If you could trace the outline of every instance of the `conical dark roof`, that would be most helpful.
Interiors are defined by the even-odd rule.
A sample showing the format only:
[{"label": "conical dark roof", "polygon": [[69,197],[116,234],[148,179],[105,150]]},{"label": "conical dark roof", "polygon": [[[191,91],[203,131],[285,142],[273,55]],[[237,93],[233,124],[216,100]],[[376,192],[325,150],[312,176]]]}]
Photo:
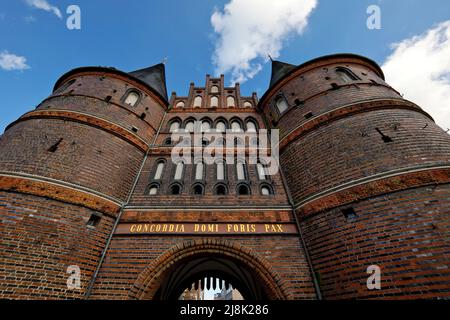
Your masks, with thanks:
[{"label": "conical dark roof", "polygon": [[146,83],[168,101],[165,74],[165,65],[161,63],[156,65],[146,68],[130,72],[129,73],[130,75],[135,77]]},{"label": "conical dark roof", "polygon": [[297,67],[297,66],[282,62],[273,60],[272,63],[272,71],[271,76],[270,87],[271,87],[287,74]]}]

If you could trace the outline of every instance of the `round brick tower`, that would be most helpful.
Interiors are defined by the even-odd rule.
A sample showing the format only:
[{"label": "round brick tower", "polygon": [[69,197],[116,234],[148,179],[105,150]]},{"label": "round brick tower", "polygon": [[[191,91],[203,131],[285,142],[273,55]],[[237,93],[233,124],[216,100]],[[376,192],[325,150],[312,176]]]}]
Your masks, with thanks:
[{"label": "round brick tower", "polygon": [[[260,100],[259,107],[271,127],[280,130],[280,160],[283,173],[292,197],[294,209],[300,221],[303,234],[324,299],[365,298],[434,298],[450,296],[449,234],[450,192],[450,136],[434,123],[433,119],[417,105],[405,99],[384,81],[383,72],[376,63],[366,58],[349,54],[339,54],[319,58],[297,66],[274,61],[270,88]],[[380,268],[381,289],[369,289],[367,284],[371,264]],[[370,284],[375,283],[371,277]]]},{"label": "round brick tower", "polygon": [[[97,266],[103,249],[123,206],[127,202],[149,146],[152,142],[168,106],[163,64],[128,73],[111,68],[87,67],[75,69],[62,76],[57,82],[51,96],[46,99],[33,111],[27,113],[9,126],[0,138],[0,238],[2,258],[0,297],[29,299],[82,298]],[[81,278],[79,289],[75,288],[78,271]]]}]

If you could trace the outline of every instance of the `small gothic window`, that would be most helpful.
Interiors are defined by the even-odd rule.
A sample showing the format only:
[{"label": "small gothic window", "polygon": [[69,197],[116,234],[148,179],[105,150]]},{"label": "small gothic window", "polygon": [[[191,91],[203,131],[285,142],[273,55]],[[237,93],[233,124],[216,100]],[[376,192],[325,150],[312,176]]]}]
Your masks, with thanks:
[{"label": "small gothic window", "polygon": [[54,92],[56,93],[60,93],[64,91],[70,87],[70,86],[76,82],[76,79],[72,79],[61,86]]},{"label": "small gothic window", "polygon": [[246,185],[240,185],[238,188],[238,195],[249,195],[250,193],[249,187]]},{"label": "small gothic window", "polygon": [[127,95],[124,102],[129,105],[133,107],[134,106],[135,106],[138,101],[140,97],[139,93],[135,91],[129,91]]},{"label": "small gothic window", "polygon": [[227,99],[227,107],[235,107],[235,101],[234,97],[230,96],[228,96]]},{"label": "small gothic window", "polygon": [[211,89],[211,93],[218,93],[219,91],[219,90],[218,86],[212,86]]},{"label": "small gothic window", "polygon": [[149,195],[156,195],[158,191],[158,187],[155,185],[154,185],[150,187],[149,191]]},{"label": "small gothic window", "polygon": [[160,180],[162,176],[165,164],[164,161],[159,161],[157,165],[154,177],[155,180]]},{"label": "small gothic window", "polygon": [[214,96],[210,98],[212,99],[211,100],[210,107],[218,107],[219,103],[219,101],[218,97]]},{"label": "small gothic window", "polygon": [[196,195],[203,195],[204,191],[203,193],[204,189],[203,186],[202,186],[198,184],[197,186],[196,184],[193,188],[193,194]]},{"label": "small gothic window", "polygon": [[210,123],[209,122],[204,120],[203,122],[202,120],[201,127],[201,132],[209,132],[211,127]]},{"label": "small gothic window", "polygon": [[226,131],[226,126],[224,122],[222,121],[218,121],[220,122],[217,122],[216,126],[216,130],[217,132],[221,132],[222,133]]},{"label": "small gothic window", "polygon": [[336,71],[340,77],[344,82],[350,82],[360,80],[353,72],[346,68],[340,67],[341,68],[337,68]]},{"label": "small gothic window", "polygon": [[172,132],[170,133],[177,132],[180,126],[180,122],[178,121],[173,121],[170,126],[170,127],[169,131]]},{"label": "small gothic window", "polygon": [[181,189],[180,185],[176,184],[172,186],[171,185],[170,192],[173,195],[177,195],[181,194]]},{"label": "small gothic window", "polygon": [[182,101],[181,101],[176,104],[176,108],[183,108],[185,105],[186,104]]},{"label": "small gothic window", "polygon": [[245,101],[244,104],[244,108],[252,108],[253,106],[251,102],[247,101]]},{"label": "small gothic window", "polygon": [[266,196],[271,194],[271,192],[269,188],[270,187],[264,186],[261,188],[261,194]]},{"label": "small gothic window", "polygon": [[238,121],[233,121],[231,124],[232,133],[233,132],[240,132],[242,130],[241,125]]},{"label": "small gothic window", "polygon": [[194,100],[194,108],[197,107],[201,107],[202,105],[202,97],[200,96],[196,96]]},{"label": "small gothic window", "polygon": [[191,120],[187,122],[185,126],[185,131],[189,132],[193,132],[194,130],[194,121]]},{"label": "small gothic window", "polygon": [[289,107],[287,103],[287,102],[284,97],[281,96],[276,99],[276,105],[279,113],[282,114],[286,111]]},{"label": "small gothic window", "polygon": [[247,124],[247,131],[249,132],[253,132],[253,133],[257,132],[257,129],[255,123],[252,121],[248,121]]},{"label": "small gothic window", "polygon": [[215,188],[215,192],[213,192],[217,195],[225,195],[227,194],[227,190],[225,186],[223,185],[219,185]]}]

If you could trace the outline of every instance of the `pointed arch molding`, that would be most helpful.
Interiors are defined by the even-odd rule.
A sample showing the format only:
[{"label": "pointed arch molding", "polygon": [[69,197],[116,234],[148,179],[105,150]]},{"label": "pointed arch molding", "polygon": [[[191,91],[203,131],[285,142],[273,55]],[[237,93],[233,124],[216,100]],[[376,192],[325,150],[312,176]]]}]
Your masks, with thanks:
[{"label": "pointed arch molding", "polygon": [[165,278],[166,273],[175,264],[186,259],[192,259],[203,255],[218,255],[222,257],[233,259],[247,266],[249,269],[254,271],[257,278],[263,284],[269,299],[274,300],[283,300],[290,299],[285,282],[281,278],[273,269],[268,261],[249,248],[234,242],[222,239],[198,239],[179,243],[164,253],[155,260],[139,275],[132,288],[129,295],[129,299],[149,300],[153,299]]}]

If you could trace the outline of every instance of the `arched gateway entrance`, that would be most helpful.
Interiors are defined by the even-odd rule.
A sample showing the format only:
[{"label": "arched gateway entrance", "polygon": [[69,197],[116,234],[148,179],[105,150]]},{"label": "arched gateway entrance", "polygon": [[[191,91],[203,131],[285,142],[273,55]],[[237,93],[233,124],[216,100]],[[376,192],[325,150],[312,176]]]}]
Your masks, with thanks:
[{"label": "arched gateway entrance", "polygon": [[249,249],[238,244],[223,240],[210,240],[188,241],[177,245],[161,256],[142,272],[135,283],[129,297],[133,299],[164,300],[177,300],[185,289],[189,288],[194,284],[203,282],[203,286],[211,287],[216,284],[208,279],[215,278],[223,280],[221,284],[230,285],[238,290],[246,300],[273,299],[289,299],[279,276],[272,270],[267,261]]}]

